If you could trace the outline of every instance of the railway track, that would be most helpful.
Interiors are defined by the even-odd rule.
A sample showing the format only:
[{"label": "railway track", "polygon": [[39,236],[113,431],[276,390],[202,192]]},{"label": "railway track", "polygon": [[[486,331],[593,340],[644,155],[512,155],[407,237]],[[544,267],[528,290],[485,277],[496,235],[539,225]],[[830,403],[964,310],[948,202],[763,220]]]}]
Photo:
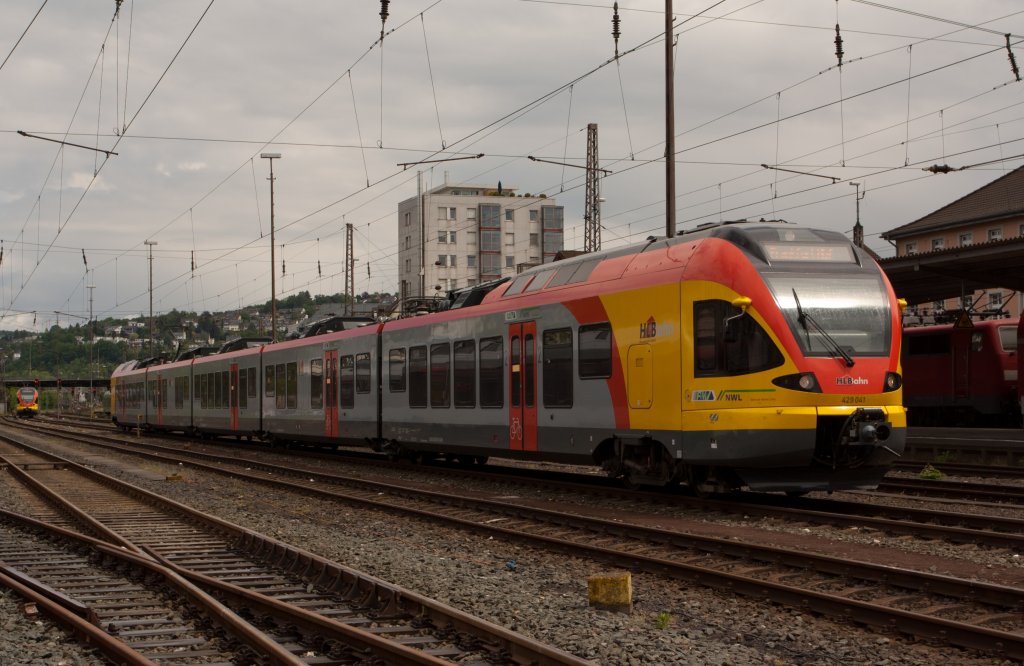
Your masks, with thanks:
[{"label": "railway track", "polygon": [[[270,656],[277,663],[355,663],[368,659],[391,663],[425,664],[462,663],[493,664],[583,664],[587,662],[369,576],[183,506],[5,437],[0,460],[12,475],[51,505],[41,517],[46,520],[54,510],[87,535],[155,563],[231,606],[237,613],[254,618],[265,629],[254,629],[243,622],[233,631],[259,655]],[[135,613],[134,601],[125,601]]]},{"label": "railway track", "polygon": [[598,518],[513,504],[509,499],[494,500],[452,495],[284,468],[252,460],[210,456],[207,463],[195,463],[195,452],[183,452],[189,459],[169,450],[151,454],[166,462],[182,461],[205,470],[335,500],[399,512],[434,522],[441,520],[466,529],[487,532],[635,569],[646,570],[829,615],[853,619],[867,624],[895,628],[911,635],[947,641],[957,645],[987,651],[993,650],[1012,658],[1024,658],[1023,608],[1024,590],[908,570],[721,539],[667,531]]}]

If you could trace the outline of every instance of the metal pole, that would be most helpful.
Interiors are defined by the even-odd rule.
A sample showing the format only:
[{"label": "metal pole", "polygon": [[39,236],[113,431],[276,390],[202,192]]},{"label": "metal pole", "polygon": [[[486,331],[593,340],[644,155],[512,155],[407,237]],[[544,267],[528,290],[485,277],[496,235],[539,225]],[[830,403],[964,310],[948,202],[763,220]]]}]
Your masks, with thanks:
[{"label": "metal pole", "polygon": [[281,157],[281,153],[261,153],[261,158],[268,159],[270,163],[270,235],[271,257],[271,278],[272,338],[272,342],[277,342],[277,319],[276,296],[275,263],[275,232],[274,187],[273,160]]},{"label": "metal pole", "polygon": [[672,0],[666,0],[665,21],[665,70],[666,74],[665,87],[666,122],[666,235],[669,239],[676,235],[675,182],[675,165],[674,158],[675,152],[674,129],[674,81],[672,32],[673,24],[673,17]]},{"label": "metal pole", "polygon": [[93,298],[95,286],[91,284],[86,286],[89,291],[89,318],[88,322],[89,328],[89,342],[90,346],[89,350],[90,354],[89,369],[89,416],[93,416],[94,402],[94,388],[93,384],[94,366],[94,333],[92,324],[93,314]]},{"label": "metal pole", "polygon": [[154,349],[154,330],[153,307],[153,288],[152,284],[153,262],[152,247],[159,243],[156,241],[145,240],[144,244],[148,246],[149,258],[149,327],[149,337],[150,357],[155,356]]}]

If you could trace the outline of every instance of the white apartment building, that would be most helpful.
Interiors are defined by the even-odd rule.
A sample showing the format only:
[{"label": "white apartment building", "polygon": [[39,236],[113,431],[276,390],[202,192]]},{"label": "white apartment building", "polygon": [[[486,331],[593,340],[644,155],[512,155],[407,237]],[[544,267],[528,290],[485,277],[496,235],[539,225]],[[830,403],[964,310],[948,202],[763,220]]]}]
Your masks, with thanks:
[{"label": "white apartment building", "polygon": [[557,253],[563,249],[564,210],[553,198],[516,194],[516,188],[506,188],[499,185],[443,185],[403,201],[398,205],[399,285],[401,297],[430,296],[515,274],[524,268],[552,261]]}]

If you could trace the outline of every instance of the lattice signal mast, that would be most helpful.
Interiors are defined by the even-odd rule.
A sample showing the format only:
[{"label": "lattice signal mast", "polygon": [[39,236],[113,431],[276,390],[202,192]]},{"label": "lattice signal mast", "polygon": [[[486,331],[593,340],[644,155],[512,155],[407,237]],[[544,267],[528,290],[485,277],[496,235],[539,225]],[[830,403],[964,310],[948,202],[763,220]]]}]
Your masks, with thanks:
[{"label": "lattice signal mast", "polygon": [[346,259],[345,272],[345,293],[347,297],[347,302],[345,307],[345,311],[347,315],[351,316],[353,312],[354,294],[354,274],[355,260],[353,250],[353,225],[350,223],[346,223],[346,248],[345,255]]},{"label": "lattice signal mast", "polygon": [[598,166],[598,131],[596,122],[587,125],[587,156],[586,175],[585,208],[584,251],[589,252],[599,251],[601,247],[600,184],[600,170]]}]

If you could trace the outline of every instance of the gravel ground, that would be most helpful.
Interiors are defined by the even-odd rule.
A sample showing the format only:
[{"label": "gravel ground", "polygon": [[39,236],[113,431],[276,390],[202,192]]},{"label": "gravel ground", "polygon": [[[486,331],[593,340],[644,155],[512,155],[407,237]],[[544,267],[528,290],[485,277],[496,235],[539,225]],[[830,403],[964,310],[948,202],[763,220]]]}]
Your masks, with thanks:
[{"label": "gravel ground", "polygon": [[[103,470],[187,504],[380,577],[601,664],[626,665],[769,664],[773,666],[863,664],[875,666],[954,664],[973,665],[1011,663],[949,647],[920,644],[895,633],[881,633],[782,607],[642,573],[633,573],[634,607],[631,615],[596,611],[587,606],[586,577],[607,571],[602,565],[427,522],[341,504],[326,507],[294,495],[185,469],[183,482],[147,481],[137,471],[166,474],[180,469],[116,456],[127,468]],[[16,644],[27,642],[36,625],[19,616],[14,605],[0,604],[0,624]],[[1000,568],[1018,565],[1003,551],[976,550],[966,561]],[[880,535],[869,537],[877,549],[915,549],[926,543]],[[0,476],[0,506],[18,507],[22,500]],[[931,557],[964,559],[962,547],[943,544],[926,553]],[[728,527],[737,517],[703,517],[708,529]],[[787,531],[786,525],[743,525],[769,534]],[[11,663],[33,663],[27,652]],[[447,484],[470,485],[463,481],[447,480]],[[817,534],[818,538],[833,539],[835,535]]]},{"label": "gravel ground", "polygon": [[22,600],[5,588],[0,587],[0,631],[4,635],[0,641],[0,666],[90,666],[104,664],[104,660],[70,641],[64,631],[41,615],[34,619],[26,617],[20,609]]}]

